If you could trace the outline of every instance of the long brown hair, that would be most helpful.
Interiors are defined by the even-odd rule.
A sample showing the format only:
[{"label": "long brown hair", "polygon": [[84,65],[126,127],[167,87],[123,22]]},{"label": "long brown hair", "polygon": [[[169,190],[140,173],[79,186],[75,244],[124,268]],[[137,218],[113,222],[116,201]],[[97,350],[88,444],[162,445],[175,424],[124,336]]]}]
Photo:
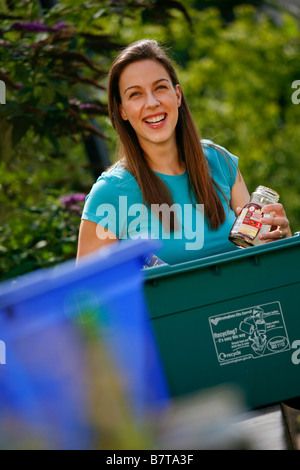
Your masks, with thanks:
[{"label": "long brown hair", "polygon": [[[126,66],[140,60],[150,59],[161,63],[168,73],[175,88],[179,81],[171,61],[162,48],[155,40],[144,39],[131,44],[122,51],[114,61],[111,67],[108,79],[108,102],[109,116],[118,136],[119,144],[119,160],[132,175],[136,178],[142,193],[144,201],[150,208],[152,203],[160,205],[165,203],[171,206],[173,201],[170,191],[164,183],[149,166],[134,130],[128,120],[124,121],[120,115],[119,108],[121,101],[119,90],[119,81],[121,73]],[[204,204],[205,215],[212,229],[217,229],[225,220],[225,212],[221,201],[216,189],[220,189],[210,176],[208,164],[202,149],[200,138],[187,102],[182,92],[181,104],[179,108],[178,121],[176,127],[176,138],[180,160],[185,164],[190,184],[190,188],[193,192],[197,203]],[[171,230],[174,230],[174,219],[171,218]]]}]

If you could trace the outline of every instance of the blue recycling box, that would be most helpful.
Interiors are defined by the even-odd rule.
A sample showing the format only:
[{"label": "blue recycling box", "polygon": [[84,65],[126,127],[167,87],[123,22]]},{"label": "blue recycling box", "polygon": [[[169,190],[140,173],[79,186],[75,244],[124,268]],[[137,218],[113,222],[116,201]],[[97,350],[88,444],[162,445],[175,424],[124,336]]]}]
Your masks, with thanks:
[{"label": "blue recycling box", "polygon": [[[94,419],[99,414],[100,426],[114,415],[112,395],[126,402],[135,421],[140,424],[149,412],[162,406],[168,401],[168,392],[151,328],[143,291],[144,274],[142,270],[143,261],[153,250],[154,243],[146,240],[129,240],[85,258],[75,268],[75,260],[64,263],[56,267],[37,271],[18,278],[13,282],[7,281],[0,285],[0,448],[18,441],[18,434],[22,445],[31,447],[57,449],[88,449],[93,447]],[[93,409],[92,395],[98,399],[98,410]],[[116,382],[116,390],[110,390],[108,385]],[[97,397],[97,386],[102,395]]]}]

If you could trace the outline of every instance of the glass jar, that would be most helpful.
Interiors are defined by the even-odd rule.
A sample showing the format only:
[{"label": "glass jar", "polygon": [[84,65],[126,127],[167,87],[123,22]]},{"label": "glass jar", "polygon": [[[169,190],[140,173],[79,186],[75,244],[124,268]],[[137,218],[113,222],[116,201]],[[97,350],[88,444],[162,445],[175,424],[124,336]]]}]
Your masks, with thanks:
[{"label": "glass jar", "polygon": [[260,219],[263,217],[273,217],[274,213],[263,214],[262,209],[265,205],[275,203],[279,201],[279,195],[276,191],[264,186],[258,186],[255,191],[251,194],[251,198],[249,203],[245,205],[240,214],[237,218],[233,226],[229,235],[229,240],[236,245],[243,248],[247,247],[260,245],[264,242],[258,238],[259,234],[269,232],[272,226],[270,225],[261,224]]}]

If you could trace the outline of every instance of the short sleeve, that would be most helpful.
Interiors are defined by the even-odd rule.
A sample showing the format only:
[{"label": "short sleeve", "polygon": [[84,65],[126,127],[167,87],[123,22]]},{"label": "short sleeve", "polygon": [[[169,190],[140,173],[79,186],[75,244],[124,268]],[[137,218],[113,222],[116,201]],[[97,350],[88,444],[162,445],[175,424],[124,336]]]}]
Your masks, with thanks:
[{"label": "short sleeve", "polygon": [[119,203],[118,205],[119,197],[119,193],[117,188],[105,177],[100,177],[92,187],[90,192],[87,196],[85,202],[81,219],[92,221],[105,227],[113,233],[120,239],[120,236]]},{"label": "short sleeve", "polygon": [[238,157],[230,153],[227,149],[212,142],[208,140],[201,140],[204,152],[211,170],[212,176],[214,178],[215,182],[222,186],[227,184],[231,190],[236,180],[237,173],[238,169]]}]

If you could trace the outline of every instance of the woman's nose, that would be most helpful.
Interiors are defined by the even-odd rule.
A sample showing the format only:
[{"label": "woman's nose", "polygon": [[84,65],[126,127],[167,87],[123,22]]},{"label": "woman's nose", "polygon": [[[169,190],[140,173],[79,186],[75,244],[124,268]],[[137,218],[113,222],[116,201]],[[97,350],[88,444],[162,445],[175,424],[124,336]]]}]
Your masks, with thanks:
[{"label": "woman's nose", "polygon": [[147,96],[146,107],[149,108],[155,107],[159,106],[160,102],[157,99],[152,93],[148,93]]}]

